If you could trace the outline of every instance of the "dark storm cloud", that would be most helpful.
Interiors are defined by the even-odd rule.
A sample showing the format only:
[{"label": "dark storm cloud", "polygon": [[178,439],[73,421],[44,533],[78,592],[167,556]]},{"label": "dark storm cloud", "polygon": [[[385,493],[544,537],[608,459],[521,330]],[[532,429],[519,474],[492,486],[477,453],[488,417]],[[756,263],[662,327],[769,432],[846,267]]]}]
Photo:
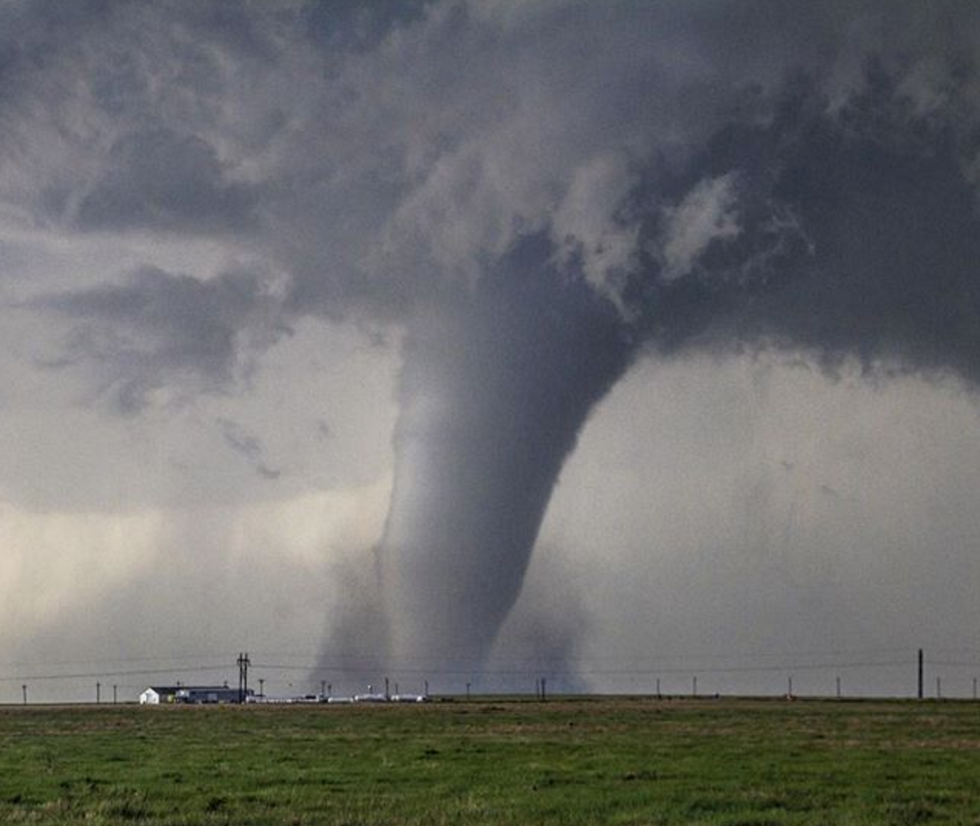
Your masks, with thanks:
[{"label": "dark storm cloud", "polygon": [[254,210],[258,201],[258,194],[253,186],[227,180],[214,148],[206,141],[195,135],[180,134],[165,128],[124,135],[109,149],[103,174],[83,197],[76,213],[75,222],[83,230],[158,230],[191,234],[212,234],[227,230],[245,231],[255,226]]},{"label": "dark storm cloud", "polygon": [[319,49],[328,50],[369,49],[376,46],[395,27],[406,25],[418,20],[429,0],[380,0],[367,4],[354,0],[334,0],[330,2],[309,1],[301,6],[300,14],[309,40]]},{"label": "dark storm cloud", "polygon": [[251,354],[290,332],[262,278],[251,272],[227,272],[207,282],[149,267],[136,271],[119,283],[60,293],[34,300],[30,307],[62,316],[72,327],[64,358],[96,364],[111,400],[122,412],[132,413],[144,408],[152,391],[169,386],[222,391],[249,369]]},{"label": "dark storm cloud", "polygon": [[[359,318],[405,330],[393,497],[379,557],[394,654],[410,660],[433,648],[483,658],[520,590],[531,550],[559,473],[593,407],[639,354],[774,348],[798,353],[831,371],[854,359],[869,373],[950,371],[974,383],[980,376],[977,184],[980,174],[979,8],[973,3],[866,2],[466,3],[371,7],[345,5],[114,4],[60,18],[51,4],[16,4],[13,21],[28,35],[0,47],[0,196],[38,223],[76,229],[213,236],[262,260],[284,283],[281,303],[257,277],[232,273],[205,280],[146,267],[121,284],[63,291],[35,304],[72,321],[76,356],[99,365],[121,408],[136,411],[159,389],[227,389],[258,348],[273,343],[294,317]],[[257,462],[258,443],[235,431],[229,444]]]},{"label": "dark storm cloud", "polygon": [[[282,121],[275,99],[251,112],[241,87],[258,87],[285,55],[278,31],[296,15],[295,4],[191,3],[71,3],[21,2],[6,4],[0,12],[0,196],[40,225],[105,231],[134,230],[210,235],[255,230],[256,182],[242,178],[240,165],[246,153],[260,150]],[[242,114],[235,107],[236,97],[245,110]]]},{"label": "dark storm cloud", "polygon": [[[705,345],[726,348],[742,345],[798,349],[811,354],[830,371],[853,358],[867,371],[952,371],[972,383],[980,377],[980,241],[976,184],[965,175],[980,136],[972,129],[960,135],[947,110],[919,114],[896,80],[872,62],[864,69],[862,92],[831,113],[826,97],[809,81],[791,84],[773,104],[773,123],[763,126],[734,122],[718,132],[686,171],[681,188],[688,191],[700,181],[725,179],[734,182],[728,208],[734,228],[730,236],[717,236],[701,249],[684,279],[657,283],[650,274],[664,274],[657,265],[637,277],[655,285],[645,300],[654,340],[668,347]],[[973,78],[974,67],[960,66],[958,71]]]}]

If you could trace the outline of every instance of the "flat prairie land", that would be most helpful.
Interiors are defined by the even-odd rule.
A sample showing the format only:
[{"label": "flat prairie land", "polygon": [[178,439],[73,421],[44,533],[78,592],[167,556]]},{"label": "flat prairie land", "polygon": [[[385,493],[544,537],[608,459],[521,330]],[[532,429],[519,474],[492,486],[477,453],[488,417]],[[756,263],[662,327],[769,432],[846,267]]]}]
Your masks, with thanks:
[{"label": "flat prairie land", "polygon": [[980,704],[966,702],[593,699],[559,699],[545,703],[490,698],[404,706],[291,706],[153,707],[119,706],[0,707],[0,823],[296,826],[319,824],[709,824],[736,826],[884,824],[980,824]]}]

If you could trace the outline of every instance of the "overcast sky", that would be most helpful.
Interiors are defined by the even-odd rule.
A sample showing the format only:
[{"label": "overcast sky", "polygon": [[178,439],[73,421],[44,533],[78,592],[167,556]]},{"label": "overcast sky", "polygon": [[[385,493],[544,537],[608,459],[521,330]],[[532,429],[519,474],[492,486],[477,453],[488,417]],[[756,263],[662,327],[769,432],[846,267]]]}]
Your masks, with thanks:
[{"label": "overcast sky", "polygon": [[97,679],[131,699],[146,683],[234,681],[237,652],[248,651],[273,692],[310,691],[323,680],[347,692],[392,674],[406,688],[525,687],[544,674],[558,686],[635,691],[690,691],[775,691],[822,692],[912,693],[916,648],[926,648],[929,691],[969,695],[979,670],[980,431],[976,400],[980,360],[980,8],[974,2],[511,2],[133,2],[8,0],[0,13],[0,702],[19,701],[24,682],[35,699],[88,698]]}]

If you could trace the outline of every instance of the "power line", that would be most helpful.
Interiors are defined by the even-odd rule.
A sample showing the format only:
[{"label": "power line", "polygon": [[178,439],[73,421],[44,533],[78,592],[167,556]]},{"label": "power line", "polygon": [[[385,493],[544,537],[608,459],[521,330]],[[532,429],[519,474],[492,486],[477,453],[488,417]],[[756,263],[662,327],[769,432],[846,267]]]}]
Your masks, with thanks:
[{"label": "power line", "polygon": [[[910,656],[904,659],[844,656],[844,652],[837,652],[840,658],[814,661],[815,653],[800,652],[798,657],[779,662],[747,663],[738,660],[777,657],[778,653],[718,657],[714,663],[703,662],[706,657],[630,660],[628,666],[622,657],[618,658],[621,665],[615,665],[611,657],[556,660],[542,659],[513,661],[493,667],[485,667],[477,661],[440,661],[435,658],[406,658],[403,664],[371,660],[339,666],[307,662],[252,662],[248,654],[239,654],[240,690],[247,691],[247,667],[268,671],[304,672],[318,674],[383,671],[430,676],[469,676],[477,673],[490,677],[517,677],[544,671],[554,676],[607,677],[652,677],[676,675],[707,675],[843,669],[908,667],[913,661],[913,649],[869,649],[863,653],[908,652]],[[34,672],[0,676],[0,682],[19,682],[96,679],[110,677],[135,677],[220,672],[230,669],[227,662],[201,664],[175,663],[167,668],[96,668],[60,673],[38,670]],[[931,667],[980,669],[980,660],[933,660]],[[156,662],[177,659],[168,657],[121,658],[112,662]],[[81,660],[63,664],[92,664],[103,661]],[[187,655],[186,659],[200,658],[205,655]],[[829,656],[835,652],[821,652],[819,656]],[[418,663],[432,663],[424,667]]]},{"label": "power line", "polygon": [[44,660],[16,661],[0,662],[0,669],[21,668],[78,666],[108,663],[170,662],[200,659],[215,660],[223,659],[228,654],[224,653],[217,653],[202,654],[181,654],[169,656],[128,657],[112,658],[93,658],[73,660]]},{"label": "power line", "polygon": [[933,666],[940,666],[962,668],[980,668],[980,661],[945,661],[932,659],[929,663]]},{"label": "power line", "polygon": [[[892,660],[888,661],[863,661],[811,663],[803,662],[781,663],[765,665],[676,667],[666,668],[573,669],[565,668],[550,670],[551,675],[572,676],[648,676],[678,674],[704,674],[768,672],[778,672],[788,670],[809,670],[884,667],[907,667],[910,660]],[[477,672],[487,676],[521,676],[532,672],[535,668],[479,668],[471,669],[449,668],[408,668],[378,663],[349,664],[341,667],[305,664],[284,664],[254,663],[253,668],[274,671],[303,671],[311,673],[337,673],[361,671],[383,670],[411,674],[429,674],[443,676],[464,676]]]},{"label": "power line", "polygon": [[228,664],[223,665],[179,667],[163,669],[115,670],[102,670],[61,674],[32,674],[0,677],[0,682],[22,681],[26,680],[31,681],[72,679],[92,679],[104,677],[153,675],[223,671],[228,669]]},{"label": "power line", "polygon": [[[821,657],[865,658],[880,655],[914,654],[916,649],[907,646],[854,649],[791,650],[764,651],[751,650],[722,655],[715,652],[660,653],[656,656],[622,654],[605,656],[548,658],[540,657],[521,659],[513,658],[506,661],[511,667],[536,667],[542,663],[579,664],[598,663],[626,659],[636,662],[690,661],[697,660],[724,660],[764,659],[792,657],[810,658]],[[433,653],[426,656],[400,657],[401,661],[413,665],[451,663],[455,665],[479,664],[479,660],[449,655],[440,655],[437,648],[432,648]],[[276,657],[295,658],[308,660],[323,658],[323,652],[265,652],[254,652],[258,658],[271,653]],[[374,654],[370,650],[345,650],[345,655],[369,660]],[[970,652],[975,654],[980,658],[980,652]]]},{"label": "power line", "polygon": [[[719,670],[734,662],[739,669],[746,660],[771,660],[775,658],[799,659],[814,667],[834,667],[841,659],[856,660],[869,666],[891,664],[892,659],[877,661],[875,655],[906,653],[914,657],[915,648],[882,648],[859,649],[772,651],[744,651],[723,655],[707,653],[660,654],[655,657],[621,655],[592,657],[534,658],[498,660],[497,670],[519,671],[527,669],[535,670],[552,664],[577,673],[592,673],[617,672],[623,670],[605,664],[628,661],[636,671],[692,670]],[[78,671],[82,677],[94,674],[143,674],[201,670],[222,667],[209,664],[191,664],[186,661],[206,659],[215,662],[223,662],[226,655],[201,653],[166,656],[154,656],[45,661],[20,661],[0,663],[0,669],[26,668],[44,670],[70,666],[88,666]],[[481,660],[432,655],[420,657],[401,657],[397,662],[373,660],[371,652],[347,652],[362,659],[362,668],[385,668],[393,670],[448,670],[452,671],[485,670]],[[270,667],[326,670],[322,663],[323,652],[279,652],[272,656],[307,660],[300,663],[290,662]],[[980,667],[980,651],[965,649],[930,649],[939,653],[967,655],[963,659],[933,660],[934,663],[958,667]],[[144,663],[170,663],[169,667],[152,669],[102,668],[103,665]],[[781,662],[769,665],[755,664],[751,667],[768,668],[792,667]],[[818,664],[814,658],[834,658]],[[320,660],[314,667],[307,664],[311,660]],[[273,652],[256,652],[259,657]],[[63,675],[44,675],[58,678]]]}]

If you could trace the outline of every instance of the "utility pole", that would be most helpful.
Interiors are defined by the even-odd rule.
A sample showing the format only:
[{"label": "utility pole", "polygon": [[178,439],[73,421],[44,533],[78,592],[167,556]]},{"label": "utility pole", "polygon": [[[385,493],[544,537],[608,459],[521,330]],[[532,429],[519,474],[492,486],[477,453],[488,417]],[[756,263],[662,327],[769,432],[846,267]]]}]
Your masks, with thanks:
[{"label": "utility pole", "polygon": [[941,686],[941,678],[937,676],[936,681],[936,695],[937,699],[942,699]]},{"label": "utility pole", "polygon": [[117,689],[118,687],[115,683],[113,686],[113,704],[117,704]]},{"label": "utility pole", "polygon": [[836,676],[836,695],[837,699],[841,699],[841,680],[840,676]]},{"label": "utility pole", "polygon": [[973,679],[973,699],[976,700],[978,696],[978,681],[975,676]]},{"label": "utility pole", "polygon": [[321,680],[321,696],[326,696],[326,682],[325,680]]},{"label": "utility pole", "polygon": [[27,705],[28,702],[27,693],[28,686],[25,684],[22,685],[23,705]]},{"label": "utility pole", "polygon": [[469,700],[470,698],[470,691],[471,685],[468,681],[466,684],[466,699]]},{"label": "utility pole", "polygon": [[917,695],[920,700],[924,698],[924,658],[923,649],[919,648],[918,651],[918,693]]},{"label": "utility pole", "polygon": [[793,692],[793,680],[792,675],[788,675],[788,696],[792,698]]},{"label": "utility pole", "polygon": [[248,692],[248,670],[250,663],[250,659],[247,651],[239,654],[237,661],[239,669],[239,685],[238,690],[240,703],[245,703]]},{"label": "utility pole", "polygon": [[259,678],[260,693],[259,691],[260,696],[264,697],[264,682],[265,682],[264,678]]},{"label": "utility pole", "polygon": [[661,697],[661,682],[659,676],[656,680],[656,695],[659,700]]},{"label": "utility pole", "polygon": [[98,705],[101,701],[101,683],[97,681],[96,686],[96,702]]},{"label": "utility pole", "polygon": [[546,702],[547,697],[546,692],[546,678],[542,677],[541,680],[541,698],[542,702]]},{"label": "utility pole", "polygon": [[692,681],[692,696],[697,698],[697,677],[698,676],[694,675]]},{"label": "utility pole", "polygon": [[384,695],[386,700],[390,700],[389,679],[386,675],[385,680],[385,690]]}]

